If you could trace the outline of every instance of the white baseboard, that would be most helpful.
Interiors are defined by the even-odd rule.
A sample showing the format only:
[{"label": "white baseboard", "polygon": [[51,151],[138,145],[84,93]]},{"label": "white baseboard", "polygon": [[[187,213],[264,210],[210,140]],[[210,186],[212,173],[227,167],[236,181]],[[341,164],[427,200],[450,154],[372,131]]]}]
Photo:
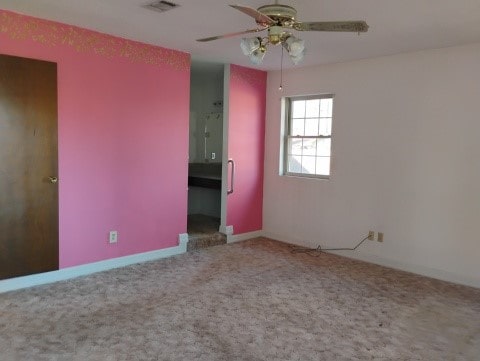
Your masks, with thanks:
[{"label": "white baseboard", "polygon": [[82,265],[65,268],[55,271],[13,278],[0,281],[0,293],[16,290],[24,288],[46,284],[69,279],[94,273],[144,262],[169,257],[180,254],[185,253],[188,240],[188,234],[186,238],[182,235],[178,235],[180,241],[178,246],[138,254],[130,255]]},{"label": "white baseboard", "polygon": [[219,232],[226,234],[227,236],[229,235],[233,235],[234,231],[233,229],[233,225],[226,226],[224,225],[220,225],[219,228]]},{"label": "white baseboard", "polygon": [[436,279],[472,287],[480,288],[480,279],[457,274],[451,272],[419,265],[411,264],[412,263],[398,261],[370,254],[357,252],[340,252],[331,252],[339,255],[372,263],[408,272],[417,274]]},{"label": "white baseboard", "polygon": [[235,235],[227,235],[227,243],[232,243],[241,241],[249,239],[263,236],[263,231],[259,230],[260,231],[255,231],[241,234]]},{"label": "white baseboard", "polygon": [[302,247],[315,248],[319,245],[315,244],[314,244],[304,240],[295,238],[296,237],[285,237],[281,235],[270,232],[263,231],[263,235],[264,237],[279,241],[290,244]]},{"label": "white baseboard", "polygon": [[[480,288],[480,279],[457,274],[446,271],[413,264],[406,262],[399,261],[362,252],[356,251],[329,251],[331,253],[379,265],[421,275],[432,278],[473,287]],[[292,237],[286,237],[269,232],[263,232],[263,236],[268,238],[303,247],[315,248],[319,245],[310,242]]]},{"label": "white baseboard", "polygon": [[[116,258],[83,265],[66,268],[55,271],[9,279],[0,281],[0,293],[11,291],[34,286],[56,282],[107,270],[168,257],[180,254],[185,253],[188,241],[188,234],[179,234],[179,245],[174,247]],[[474,287],[480,288],[480,280],[477,278],[467,277],[449,272],[397,261],[359,252],[343,251],[341,252],[331,252],[343,256],[422,275],[433,278]],[[289,237],[284,237],[280,235],[269,232],[265,232],[260,230],[236,235],[227,235],[227,242],[232,243],[258,237],[265,237],[287,243],[305,247],[315,248],[318,244],[312,244],[306,241]]]},{"label": "white baseboard", "polygon": [[179,246],[177,247],[180,247],[181,253],[183,253],[187,252],[187,246],[189,239],[188,233],[181,233],[183,234],[179,234],[178,238],[179,242]]}]

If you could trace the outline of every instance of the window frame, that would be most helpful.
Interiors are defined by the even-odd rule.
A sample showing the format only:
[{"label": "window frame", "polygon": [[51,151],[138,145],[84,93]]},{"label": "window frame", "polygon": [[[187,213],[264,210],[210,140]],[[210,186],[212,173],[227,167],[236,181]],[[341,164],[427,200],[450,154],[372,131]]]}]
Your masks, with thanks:
[{"label": "window frame", "polygon": [[[283,168],[281,173],[283,176],[316,179],[320,179],[329,180],[332,174],[332,150],[334,102],[335,95],[332,93],[324,93],[326,94],[321,94],[301,96],[293,96],[285,97],[284,100],[283,133],[282,145],[283,147],[283,162],[282,166]],[[332,124],[332,128],[329,136],[324,136],[320,135],[316,136],[302,136],[290,135],[290,131],[292,126],[292,101],[312,100],[313,99],[332,99],[332,112],[331,116]],[[288,145],[290,139],[330,139],[330,155],[329,174],[327,175],[313,174],[290,172],[288,170]]]}]

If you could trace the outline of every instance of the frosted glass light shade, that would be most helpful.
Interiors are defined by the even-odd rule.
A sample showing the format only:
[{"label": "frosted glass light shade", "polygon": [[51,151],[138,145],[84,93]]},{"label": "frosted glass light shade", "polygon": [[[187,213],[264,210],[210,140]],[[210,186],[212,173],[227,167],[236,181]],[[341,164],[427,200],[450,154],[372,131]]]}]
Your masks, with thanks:
[{"label": "frosted glass light shade", "polygon": [[290,36],[285,40],[286,46],[288,52],[291,57],[297,57],[301,55],[303,53],[304,55],[305,45],[305,41],[297,38],[293,36]]},{"label": "frosted glass light shade", "polygon": [[240,46],[244,55],[249,56],[261,47],[261,43],[259,39],[260,38],[242,38],[240,44]]},{"label": "frosted glass light shade", "polygon": [[305,41],[297,38],[292,35],[291,35],[284,41],[282,45],[287,51],[292,61],[295,65],[302,61],[305,55]]},{"label": "frosted glass light shade", "polygon": [[242,51],[244,55],[248,56],[251,62],[257,65],[261,64],[265,55],[266,50],[262,43],[260,38],[256,37],[254,38],[242,38],[240,44]]},{"label": "frosted glass light shade", "polygon": [[299,54],[296,56],[289,55],[293,63],[296,65],[301,62],[304,58],[305,54],[305,49],[303,49],[303,51]]},{"label": "frosted glass light shade", "polygon": [[258,65],[261,64],[266,53],[265,48],[260,48],[256,50],[249,55],[250,61],[254,64]]}]

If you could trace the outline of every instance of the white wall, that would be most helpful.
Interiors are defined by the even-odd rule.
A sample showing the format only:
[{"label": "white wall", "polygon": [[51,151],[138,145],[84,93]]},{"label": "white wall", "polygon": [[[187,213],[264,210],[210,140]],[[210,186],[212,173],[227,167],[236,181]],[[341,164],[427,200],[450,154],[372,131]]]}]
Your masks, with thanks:
[{"label": "white wall", "polygon": [[[264,198],[264,232],[271,237],[310,246],[352,246],[371,230],[385,232],[385,243],[369,242],[355,252],[341,252],[345,255],[439,278],[480,287],[480,43],[471,45],[411,53],[339,64],[292,70],[284,73],[284,92],[278,92],[279,72],[270,72],[268,82]],[[334,92],[333,167],[330,180],[303,179],[279,176],[280,116],[280,97],[285,96]]]}]

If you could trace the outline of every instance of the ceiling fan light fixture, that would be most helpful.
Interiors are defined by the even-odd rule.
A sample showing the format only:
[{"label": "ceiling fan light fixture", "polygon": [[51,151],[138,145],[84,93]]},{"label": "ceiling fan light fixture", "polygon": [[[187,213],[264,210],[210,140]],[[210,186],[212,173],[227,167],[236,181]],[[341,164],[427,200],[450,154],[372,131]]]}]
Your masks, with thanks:
[{"label": "ceiling fan light fixture", "polygon": [[253,38],[242,38],[240,44],[242,51],[245,55],[249,57],[250,61],[254,64],[258,65],[262,63],[264,57],[266,52],[266,46],[262,43],[262,39],[258,37]]},{"label": "ceiling fan light fixture", "polygon": [[205,42],[220,39],[228,38],[240,35],[254,33],[267,30],[269,34],[265,37],[242,38],[240,45],[243,53],[255,64],[260,64],[265,56],[267,45],[282,45],[282,62],[284,49],[287,51],[293,63],[297,64],[302,61],[305,55],[305,41],[295,37],[290,32],[290,30],[303,31],[346,32],[350,32],[359,33],[368,31],[369,27],[367,23],[363,20],[355,21],[325,21],[301,22],[296,20],[297,10],[290,6],[278,4],[277,0],[274,4],[266,5],[255,9],[247,6],[237,5],[229,5],[233,8],[253,18],[257,24],[257,28],[238,32],[198,39],[196,41]]},{"label": "ceiling fan light fixture", "polygon": [[262,46],[261,41],[261,39],[257,37],[253,37],[255,38],[242,38],[240,44],[240,46],[244,55],[249,56],[256,51]]},{"label": "ceiling fan light fixture", "polygon": [[262,63],[264,57],[266,52],[266,48],[262,46],[256,50],[249,55],[249,58],[252,63],[256,65],[258,65]]},{"label": "ceiling fan light fixture", "polygon": [[290,58],[295,65],[296,65],[301,62],[304,58],[305,54],[305,49],[299,54],[294,56],[290,54]]},{"label": "ceiling fan light fixture", "polygon": [[291,35],[284,41],[284,45],[286,49],[291,57],[296,57],[303,56],[305,52],[305,41],[295,37],[295,36]]}]

